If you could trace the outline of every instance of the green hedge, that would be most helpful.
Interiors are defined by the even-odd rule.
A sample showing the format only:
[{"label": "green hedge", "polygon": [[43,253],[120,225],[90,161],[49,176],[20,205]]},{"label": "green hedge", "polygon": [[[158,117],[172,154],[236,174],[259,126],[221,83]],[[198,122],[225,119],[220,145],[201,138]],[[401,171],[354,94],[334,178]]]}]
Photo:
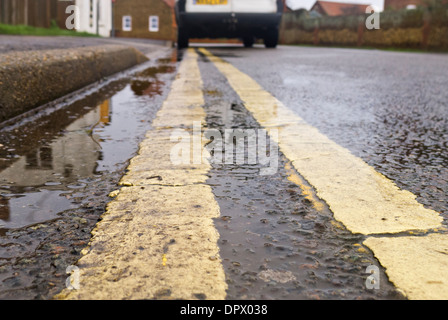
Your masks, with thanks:
[{"label": "green hedge", "polygon": [[[437,8],[419,8],[412,10],[384,11],[380,13],[380,25],[381,29],[400,28],[418,28],[423,26],[427,20],[431,25],[441,27],[448,26],[448,5],[442,5]],[[369,14],[355,16],[317,17],[310,17],[309,13],[297,12],[284,13],[282,25],[286,29],[294,28],[306,31],[312,31],[317,27],[320,29],[330,29],[341,30],[345,29],[352,30],[357,30],[360,23],[364,23]]]},{"label": "green hedge", "polygon": [[24,25],[14,25],[0,24],[0,34],[13,35],[21,35],[44,36],[66,36],[89,37],[99,37],[95,34],[91,34],[86,32],[79,32],[72,30],[61,29],[54,25],[50,28],[42,28]]}]

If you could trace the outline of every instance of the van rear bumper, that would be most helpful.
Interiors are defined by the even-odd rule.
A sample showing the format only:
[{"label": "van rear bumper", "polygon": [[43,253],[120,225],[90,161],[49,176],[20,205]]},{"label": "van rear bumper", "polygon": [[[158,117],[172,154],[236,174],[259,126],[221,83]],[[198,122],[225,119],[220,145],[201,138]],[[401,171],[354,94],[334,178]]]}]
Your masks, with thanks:
[{"label": "van rear bumper", "polygon": [[204,13],[182,12],[177,11],[176,14],[178,27],[183,29],[187,33],[189,38],[242,38],[246,36],[263,37],[267,30],[278,29],[282,14],[281,12],[269,13]]}]

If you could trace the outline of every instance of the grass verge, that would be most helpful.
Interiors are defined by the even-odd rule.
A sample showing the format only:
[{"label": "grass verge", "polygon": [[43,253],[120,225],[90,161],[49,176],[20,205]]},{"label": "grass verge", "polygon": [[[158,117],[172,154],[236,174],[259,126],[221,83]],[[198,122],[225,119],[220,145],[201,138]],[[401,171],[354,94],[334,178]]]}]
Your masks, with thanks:
[{"label": "grass verge", "polygon": [[97,35],[85,32],[79,32],[70,30],[66,30],[58,28],[57,26],[53,26],[49,28],[42,28],[24,25],[14,25],[0,24],[0,34],[7,35],[22,35],[45,36],[67,36],[90,37],[98,37]]}]

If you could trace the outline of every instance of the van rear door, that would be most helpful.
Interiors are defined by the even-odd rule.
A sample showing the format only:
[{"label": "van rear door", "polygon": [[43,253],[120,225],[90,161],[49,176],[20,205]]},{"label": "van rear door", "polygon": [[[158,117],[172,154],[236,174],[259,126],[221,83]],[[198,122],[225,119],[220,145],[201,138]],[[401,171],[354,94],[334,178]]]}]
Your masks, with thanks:
[{"label": "van rear door", "polygon": [[277,13],[277,0],[233,0],[232,3],[232,12],[239,13]]}]

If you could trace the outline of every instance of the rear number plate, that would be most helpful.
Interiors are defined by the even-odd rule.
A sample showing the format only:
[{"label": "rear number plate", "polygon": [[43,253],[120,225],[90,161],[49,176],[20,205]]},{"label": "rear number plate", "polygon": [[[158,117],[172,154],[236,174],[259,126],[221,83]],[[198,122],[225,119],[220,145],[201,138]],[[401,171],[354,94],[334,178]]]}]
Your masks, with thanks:
[{"label": "rear number plate", "polygon": [[199,5],[227,5],[228,1],[229,0],[195,0],[194,3],[194,4]]}]

